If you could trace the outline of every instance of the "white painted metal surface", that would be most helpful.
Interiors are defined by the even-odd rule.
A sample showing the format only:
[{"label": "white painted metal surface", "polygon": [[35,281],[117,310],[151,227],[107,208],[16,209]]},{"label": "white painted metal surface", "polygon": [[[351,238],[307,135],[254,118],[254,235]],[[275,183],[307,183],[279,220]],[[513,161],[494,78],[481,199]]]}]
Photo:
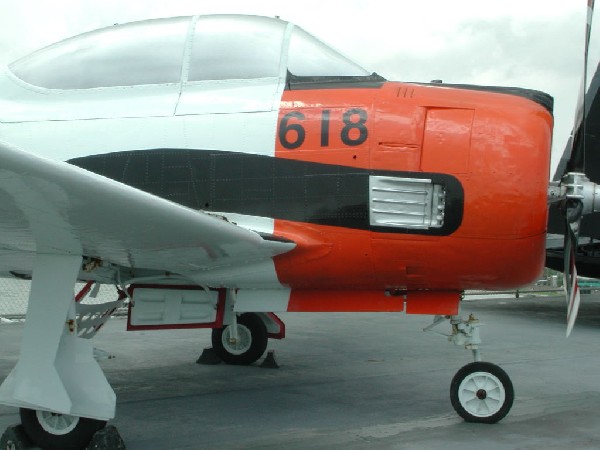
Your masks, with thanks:
[{"label": "white painted metal surface", "polygon": [[[277,291],[286,291],[279,281],[272,258],[268,258],[256,259],[252,258],[238,261],[208,270],[196,270],[187,272],[186,276],[200,286],[209,285],[212,287],[218,287],[243,288],[244,291],[251,290],[267,291],[267,295],[272,290]],[[295,244],[284,244],[291,248]],[[280,309],[267,311],[281,311]]]},{"label": "white painted metal surface", "polygon": [[461,404],[467,412],[476,417],[488,417],[497,413],[503,407],[505,400],[505,390],[503,385],[499,379],[493,374],[486,372],[475,372],[468,375],[460,384],[458,390],[458,397]]},{"label": "white painted metal surface", "polygon": [[37,254],[35,261],[34,274],[25,329],[22,342],[20,358],[16,366],[0,387],[0,402],[12,406],[46,410],[58,413],[104,420],[114,417],[117,398],[93,356],[93,347],[89,341],[78,338],[65,324],[68,314],[74,303],[73,289],[81,263],[81,255],[59,255]]},{"label": "white painted metal surface", "polygon": [[226,351],[234,355],[240,355],[248,351],[252,344],[252,336],[250,330],[244,325],[239,323],[234,325],[230,325],[225,328],[221,336],[221,343]]},{"label": "white painted metal surface", "polygon": [[252,113],[218,114],[193,114],[180,116],[185,138],[183,148],[192,149],[229,151],[274,156],[275,152],[275,140],[278,111],[263,111]]},{"label": "white painted metal surface", "polygon": [[280,80],[277,76],[268,78],[234,80],[211,80],[185,83],[182,89],[181,97],[177,106],[177,115],[237,113],[241,112],[252,113],[266,111],[277,110],[281,99]]},{"label": "white painted metal surface", "polygon": [[216,322],[218,295],[217,291],[169,289],[136,288],[133,293],[133,306],[131,310],[131,323],[136,326],[151,325],[168,325]]},{"label": "white painted metal surface", "polygon": [[177,102],[180,90],[180,83],[125,86],[70,90],[66,89],[47,89],[29,85],[14,76],[9,70],[5,69],[0,75],[0,85],[4,94],[0,97],[1,114],[0,121],[4,123],[35,122],[61,120],[82,120],[116,118],[172,116]]},{"label": "white painted metal surface", "polygon": [[225,212],[211,212],[211,214],[224,217],[229,221],[235,224],[250,230],[263,233],[270,234],[274,234],[274,219],[272,218]]},{"label": "white painted metal surface", "polygon": [[38,410],[36,413],[37,418],[42,428],[47,432],[53,435],[65,435],[74,430],[79,422],[80,418],[79,417],[62,414],[53,413],[48,411]]},{"label": "white painted metal surface", "polygon": [[79,303],[76,305],[77,319],[77,336],[81,338],[90,339],[94,337],[97,333],[111,317],[112,313],[123,305],[124,299],[97,304],[83,304]]},{"label": "white painted metal surface", "polygon": [[283,312],[287,311],[291,292],[290,288],[280,288],[278,289],[241,289],[238,293],[235,308],[235,312]]},{"label": "white painted metal surface", "polygon": [[[0,172],[0,243],[3,247],[22,252],[51,251],[93,256],[123,266],[162,270],[186,275],[205,274],[211,269],[218,269],[223,274],[229,266],[259,264],[273,256],[291,250],[295,245],[281,242],[264,241],[258,234],[201,212],[192,210],[105,178],[63,163],[57,163],[28,154],[6,144],[0,144],[0,156],[3,162]],[[16,270],[14,262],[2,261],[5,270]],[[28,216],[22,212],[29,210],[36,213]]]}]

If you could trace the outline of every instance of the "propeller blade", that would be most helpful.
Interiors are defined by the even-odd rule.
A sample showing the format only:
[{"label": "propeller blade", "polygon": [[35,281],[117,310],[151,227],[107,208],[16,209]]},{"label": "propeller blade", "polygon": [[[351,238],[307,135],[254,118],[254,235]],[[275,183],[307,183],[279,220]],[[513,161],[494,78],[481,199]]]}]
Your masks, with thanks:
[{"label": "propeller blade", "polygon": [[573,133],[569,141],[570,148],[568,150],[569,158],[566,167],[565,173],[572,172],[585,172],[585,163],[586,117],[586,98],[589,44],[590,40],[594,4],[594,0],[588,0],[585,38],[584,49],[584,62],[582,82],[577,105]]},{"label": "propeller blade", "polygon": [[564,286],[566,290],[566,297],[568,302],[567,319],[567,329],[566,336],[569,337],[577,317],[580,301],[580,295],[577,277],[576,260],[576,256],[578,245],[579,226],[583,215],[583,204],[580,200],[571,199],[566,201],[564,212],[566,225],[564,247],[564,270],[563,274],[564,278]]},{"label": "propeller blade", "polygon": [[575,281],[570,297],[567,318],[567,324],[566,337],[568,338],[570,335],[574,326],[578,313],[581,299],[580,294],[579,286],[576,278],[578,273],[574,270]]},{"label": "propeller blade", "polygon": [[[587,68],[588,55],[589,43],[590,39],[592,22],[594,6],[595,0],[588,0],[587,13],[586,27],[585,44],[585,59],[584,63]],[[587,75],[584,71],[584,75],[587,76]]]},{"label": "propeller blade", "polygon": [[576,230],[571,225],[577,226],[578,223],[571,224],[567,224],[568,231],[565,236],[565,257],[564,284],[566,291],[566,295],[568,299],[567,325],[566,338],[570,335],[577,317],[580,303],[580,293],[577,276],[577,271],[575,261],[575,250],[577,247],[577,237]]},{"label": "propeller blade", "polygon": [[[563,206],[566,224],[565,231],[564,260],[564,283],[568,304],[566,337],[570,335],[577,317],[581,298],[577,277],[576,260],[576,255],[578,248],[578,238],[580,225],[583,212],[583,202],[578,200],[568,199]],[[574,130],[571,141],[570,156],[566,168],[567,172],[584,172],[585,168],[586,132],[586,100],[588,56],[590,38],[594,4],[594,0],[588,0],[584,52],[584,66],[582,84],[576,114]]]}]

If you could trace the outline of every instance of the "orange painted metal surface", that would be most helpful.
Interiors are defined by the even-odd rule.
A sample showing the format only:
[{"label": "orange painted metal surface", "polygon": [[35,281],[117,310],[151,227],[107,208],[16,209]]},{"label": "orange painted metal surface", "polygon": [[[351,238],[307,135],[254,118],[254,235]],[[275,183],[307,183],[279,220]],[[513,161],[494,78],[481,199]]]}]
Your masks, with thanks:
[{"label": "orange painted metal surface", "polygon": [[458,307],[461,297],[461,293],[453,291],[412,291],[407,294],[406,299],[406,314],[413,314],[446,315],[457,315],[459,311]]},{"label": "orange painted metal surface", "polygon": [[[285,91],[282,101],[275,157],[376,170],[449,174],[458,180],[464,191],[464,209],[460,226],[451,234],[444,236],[373,231],[275,221],[275,234],[298,241],[297,250],[274,258],[279,281],[295,290],[338,290],[343,284],[348,290],[378,291],[382,293],[384,289],[452,291],[453,295],[436,298],[420,293],[414,294],[413,310],[444,315],[456,303],[456,293],[465,289],[496,289],[517,287],[535,280],[543,269],[547,215],[546,201],[553,120],[550,113],[533,101],[512,95],[438,86],[386,83],[380,88]],[[296,300],[294,308],[316,308],[317,300]],[[340,308],[343,296],[337,294],[326,297]],[[292,298],[312,298],[310,294],[293,293]],[[348,293],[348,304],[354,302],[355,295]],[[381,303],[367,296],[374,306]],[[312,238],[302,238],[306,229]],[[370,308],[358,303],[354,307]]]},{"label": "orange painted metal surface", "polygon": [[458,307],[462,293],[454,291],[435,291],[431,290],[419,291],[413,291],[400,295],[390,295],[383,291],[343,290],[330,290],[326,291],[305,289],[292,290],[288,311],[293,312],[399,312],[406,310],[406,314],[431,314],[454,315],[458,314]]},{"label": "orange painted metal surface", "polygon": [[292,291],[288,311],[293,312],[399,312],[403,310],[404,306],[404,298],[401,296],[387,296],[384,291],[338,290],[321,291],[317,290],[300,289]]}]

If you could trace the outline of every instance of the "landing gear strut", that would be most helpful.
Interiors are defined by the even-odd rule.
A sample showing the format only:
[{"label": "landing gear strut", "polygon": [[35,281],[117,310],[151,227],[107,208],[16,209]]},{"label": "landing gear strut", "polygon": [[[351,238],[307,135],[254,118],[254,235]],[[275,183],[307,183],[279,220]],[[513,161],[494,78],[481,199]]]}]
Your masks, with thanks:
[{"label": "landing gear strut", "polygon": [[506,416],[511,409],[514,399],[514,391],[511,380],[503,369],[491,363],[481,361],[479,346],[481,339],[479,333],[480,322],[471,314],[466,321],[460,316],[436,316],[433,323],[423,330],[429,331],[444,320],[450,320],[452,330],[451,334],[437,333],[446,337],[451,342],[472,351],[475,362],[465,365],[453,377],[450,388],[450,396],[452,405],[457,413],[467,422],[488,423],[496,423]]},{"label": "landing gear strut", "polygon": [[[106,421],[114,417],[116,402],[115,394],[94,357],[93,346],[89,340],[78,334],[79,329],[73,292],[76,280],[82,266],[81,256],[67,255],[37,254],[34,261],[33,274],[26,321],[21,346],[21,354],[16,366],[0,386],[0,403],[21,408],[22,427],[33,443],[45,449],[69,449],[85,447],[95,433],[105,425]],[[86,336],[91,337],[95,332],[87,332]]]}]

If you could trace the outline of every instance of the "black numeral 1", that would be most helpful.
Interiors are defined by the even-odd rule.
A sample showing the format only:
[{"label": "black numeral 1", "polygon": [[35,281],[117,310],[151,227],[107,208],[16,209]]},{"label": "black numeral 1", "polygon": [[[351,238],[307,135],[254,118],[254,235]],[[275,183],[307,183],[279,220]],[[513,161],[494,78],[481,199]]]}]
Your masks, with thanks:
[{"label": "black numeral 1", "polygon": [[321,147],[329,147],[329,124],[330,110],[322,110],[321,127]]}]

